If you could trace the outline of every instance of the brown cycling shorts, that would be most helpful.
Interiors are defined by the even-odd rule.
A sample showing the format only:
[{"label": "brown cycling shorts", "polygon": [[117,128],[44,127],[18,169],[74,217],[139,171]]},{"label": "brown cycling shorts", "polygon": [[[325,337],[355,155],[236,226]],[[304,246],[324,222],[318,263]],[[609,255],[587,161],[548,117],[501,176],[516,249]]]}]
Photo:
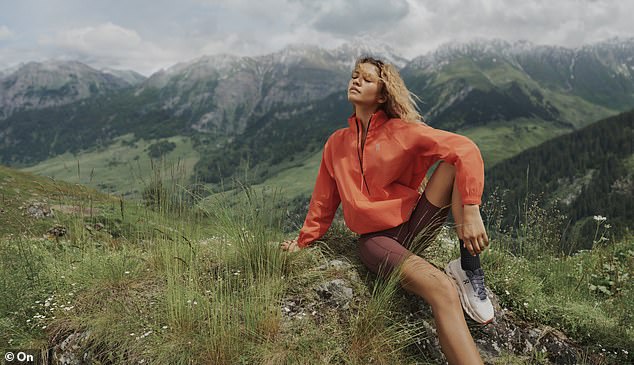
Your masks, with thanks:
[{"label": "brown cycling shorts", "polygon": [[359,238],[357,244],[361,261],[373,272],[384,277],[391,272],[407,257],[425,247],[435,238],[442,225],[446,220],[451,206],[439,208],[429,202],[423,192],[408,220],[398,226],[381,231],[362,234]]}]

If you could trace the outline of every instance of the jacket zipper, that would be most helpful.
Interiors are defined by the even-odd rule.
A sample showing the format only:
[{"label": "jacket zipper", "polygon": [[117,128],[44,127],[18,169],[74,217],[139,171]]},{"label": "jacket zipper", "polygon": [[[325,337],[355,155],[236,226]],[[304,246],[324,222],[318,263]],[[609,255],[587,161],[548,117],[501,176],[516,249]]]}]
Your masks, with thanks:
[{"label": "jacket zipper", "polygon": [[[365,141],[361,147],[360,144],[359,139],[360,132],[359,123],[358,119],[355,118],[356,123],[357,127],[357,153],[360,165],[361,173],[360,189],[363,193],[363,185],[364,183],[369,195],[371,195],[367,182],[364,175],[363,166],[363,161],[362,157],[365,144]],[[368,127],[367,129],[369,134],[369,131],[373,115],[369,118]],[[367,133],[366,135],[366,143],[367,141]]]}]

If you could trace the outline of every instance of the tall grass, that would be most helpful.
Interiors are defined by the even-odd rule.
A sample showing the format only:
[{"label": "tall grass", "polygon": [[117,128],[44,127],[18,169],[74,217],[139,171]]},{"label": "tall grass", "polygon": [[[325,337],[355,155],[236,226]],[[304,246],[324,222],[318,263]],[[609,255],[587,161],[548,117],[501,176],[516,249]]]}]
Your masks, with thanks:
[{"label": "tall grass", "polygon": [[[51,182],[47,193],[57,210],[56,223],[66,228],[66,234],[53,240],[27,238],[21,235],[4,238],[1,246],[2,292],[6,294],[0,300],[2,339],[6,345],[17,346],[34,345],[45,346],[49,337],[61,341],[73,333],[91,333],[90,339],[78,344],[95,361],[122,363],[137,360],[153,363],[175,364],[206,363],[222,364],[235,363],[250,348],[267,341],[273,341],[280,328],[279,302],[285,285],[281,279],[287,269],[285,255],[278,246],[270,243],[280,237],[278,213],[270,210],[276,199],[244,187],[243,196],[237,195],[241,209],[218,202],[211,211],[198,204],[204,191],[192,189],[180,176],[185,176],[180,165],[155,164],[142,205],[119,197],[100,197],[82,186]],[[55,314],[42,316],[42,309]],[[33,227],[30,236],[40,229]]]},{"label": "tall grass", "polygon": [[352,362],[356,364],[365,364],[369,363],[382,364],[404,363],[405,359],[404,349],[426,337],[425,328],[420,320],[412,323],[406,323],[396,315],[395,296],[400,291],[401,271],[403,267],[399,266],[386,276],[378,276],[372,288],[370,299],[359,311],[351,323],[350,338],[350,349]]},{"label": "tall grass", "polygon": [[[634,347],[634,330],[632,326],[634,287],[630,279],[634,273],[634,239],[630,233],[618,241],[613,241],[604,225],[605,217],[595,216],[596,230],[594,237],[578,237],[579,242],[563,240],[568,220],[554,208],[543,208],[539,197],[527,196],[521,204],[522,209],[517,227],[502,232],[499,225],[499,213],[505,210],[503,200],[495,193],[483,208],[493,237],[490,250],[483,261],[487,273],[488,283],[498,296],[503,306],[507,306],[527,320],[545,324],[560,329],[583,346],[593,359],[608,364],[633,360],[630,349]],[[575,251],[575,247],[594,247],[590,250]]]}]

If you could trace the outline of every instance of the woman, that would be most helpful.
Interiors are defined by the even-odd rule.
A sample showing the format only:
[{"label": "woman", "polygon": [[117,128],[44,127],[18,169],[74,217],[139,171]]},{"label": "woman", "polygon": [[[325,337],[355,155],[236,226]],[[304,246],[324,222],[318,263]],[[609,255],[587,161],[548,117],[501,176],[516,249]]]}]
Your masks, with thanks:
[{"label": "woman", "polygon": [[[484,287],[484,274],[480,266],[479,255],[489,244],[479,209],[483,189],[484,169],[481,155],[476,145],[465,137],[427,126],[416,110],[414,100],[394,66],[367,56],[357,61],[348,85],[348,100],[354,105],[354,114],[348,119],[349,127],[337,130],[327,140],[307,216],[297,239],[283,242],[281,246],[283,250],[295,251],[307,246],[324,235],[330,226],[338,206],[342,202],[345,223],[353,231],[359,234],[358,247],[362,262],[373,272],[385,276],[397,268],[401,270],[400,284],[407,290],[423,298],[432,308],[442,349],[450,364],[473,364],[482,362],[463,315],[462,308],[479,323],[489,323],[493,318],[493,309]],[[447,264],[446,274],[415,253],[418,243],[414,243],[414,237],[422,237],[423,244],[433,239],[451,209],[461,247],[461,257]],[[422,194],[418,190],[428,169],[441,159]]]}]

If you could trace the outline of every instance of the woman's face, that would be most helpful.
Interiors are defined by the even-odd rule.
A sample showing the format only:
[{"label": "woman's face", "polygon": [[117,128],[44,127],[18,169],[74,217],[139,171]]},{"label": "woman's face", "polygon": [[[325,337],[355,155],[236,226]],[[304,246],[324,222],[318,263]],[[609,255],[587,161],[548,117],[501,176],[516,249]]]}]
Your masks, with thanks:
[{"label": "woman's face", "polygon": [[377,67],[370,63],[361,63],[353,70],[351,78],[348,84],[348,100],[355,105],[370,107],[377,106],[385,101],[385,98],[381,96],[381,86],[379,82],[379,71]]}]

